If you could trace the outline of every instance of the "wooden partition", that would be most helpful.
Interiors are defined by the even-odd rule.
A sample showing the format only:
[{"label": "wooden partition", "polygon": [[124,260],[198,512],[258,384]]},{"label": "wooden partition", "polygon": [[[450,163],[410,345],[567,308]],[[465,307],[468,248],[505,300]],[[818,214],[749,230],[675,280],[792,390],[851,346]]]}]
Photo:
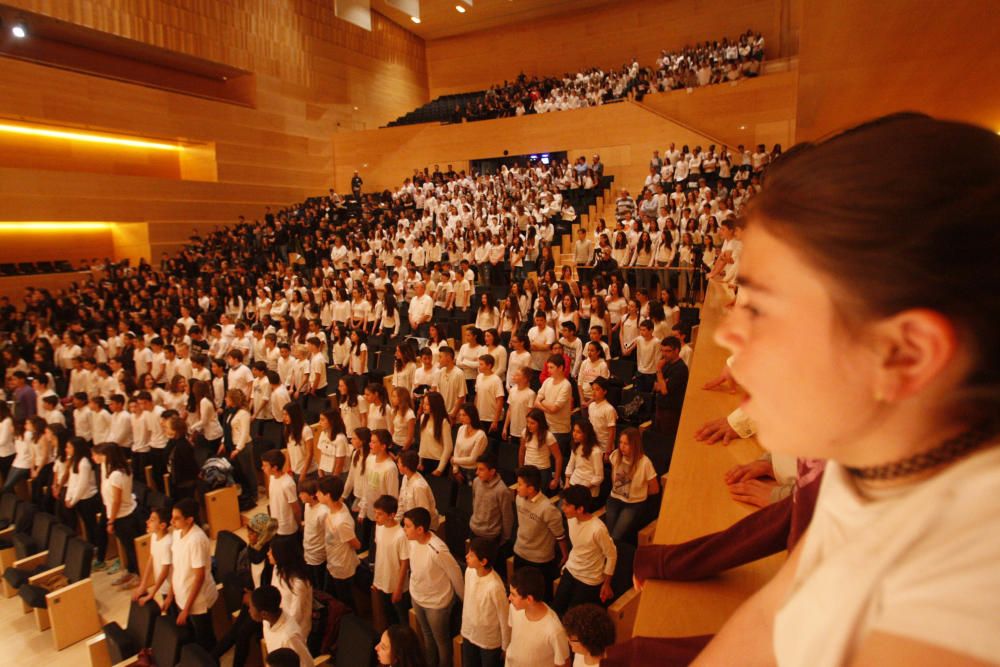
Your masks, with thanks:
[{"label": "wooden partition", "polygon": [[643,105],[671,119],[695,128],[729,146],[745,145],[749,148],[763,142],[769,150],[775,143],[787,148],[795,142],[795,131],[798,74],[794,61],[790,61],[788,70],[749,79],[698,88],[651,94],[643,98]]},{"label": "wooden partition", "polygon": [[840,0],[836,2],[807,2],[803,19],[798,100],[797,140],[813,140],[837,130],[884,113],[907,110],[921,111],[938,117],[968,121],[1000,132],[1000,86],[995,85],[995,74],[1000,68],[1000,51],[997,47],[998,4],[990,0],[956,0],[941,6],[931,6],[921,0],[887,0],[883,2]]},{"label": "wooden partition", "polygon": [[570,159],[584,155],[590,160],[594,154],[600,154],[606,170],[617,177],[615,187],[642,185],[653,149],[664,149],[671,142],[707,145],[712,142],[709,138],[681,126],[630,102],[623,102],[592,108],[455,125],[424,124],[334,135],[337,188],[346,190],[354,170],[358,169],[364,178],[366,190],[397,186],[418,167],[453,164],[456,169],[467,167],[469,159],[497,157],[508,151],[510,155],[568,150]]},{"label": "wooden partition", "polygon": [[592,67],[616,68],[634,57],[643,65],[651,65],[662,49],[677,49],[699,42],[737,36],[748,29],[761,32],[765,38],[768,58],[786,57],[795,53],[801,0],[714,0],[655,2],[644,0],[627,0],[489,30],[426,42],[430,96],[483,89],[519,74],[559,75]]},{"label": "wooden partition", "polygon": [[[740,401],[732,394],[704,391],[701,387],[721,371],[728,353],[713,341],[714,333],[725,313],[725,307],[732,295],[718,283],[712,283],[702,312],[701,329],[693,359],[685,401],[654,539],[657,544],[678,543],[728,527],[756,509],[732,500],[723,481],[723,474],[734,465],[746,463],[758,457],[762,451],[755,440],[737,440],[726,446],[696,442],[692,434],[706,421],[727,415]],[[770,579],[780,566],[785,555],[777,555],[727,572],[711,580],[692,582],[647,581],[642,594],[634,631],[635,636],[692,636],[715,633],[740,603]]]}]

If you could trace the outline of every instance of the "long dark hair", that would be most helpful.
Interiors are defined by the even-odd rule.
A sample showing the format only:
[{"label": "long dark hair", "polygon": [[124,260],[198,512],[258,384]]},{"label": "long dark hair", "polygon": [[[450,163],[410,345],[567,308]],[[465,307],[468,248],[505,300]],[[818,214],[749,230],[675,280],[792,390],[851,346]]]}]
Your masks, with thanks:
[{"label": "long dark hair", "polygon": [[115,471],[119,471],[129,476],[132,474],[129,464],[124,454],[123,448],[114,443],[100,443],[93,448],[93,452],[105,457],[104,469],[108,476]]},{"label": "long dark hair", "polygon": [[366,463],[370,450],[371,430],[366,427],[359,427],[354,430],[354,435],[359,439],[362,444],[361,451],[355,451],[352,456],[352,465],[358,462],[359,456],[361,465],[360,471],[362,475],[365,474]]},{"label": "long dark hair", "polygon": [[310,574],[305,562],[302,550],[302,542],[298,540],[271,540],[270,545],[270,550],[275,562],[275,572],[282,582],[291,589],[293,579],[300,579],[306,582],[310,582]]},{"label": "long dark hair", "polygon": [[79,464],[81,460],[90,458],[91,450],[91,446],[90,442],[80,437],[74,437],[69,439],[70,444],[72,444],[74,452],[70,464],[70,468],[73,473],[79,473]]},{"label": "long dark hair", "polygon": [[439,392],[431,391],[424,396],[423,400],[426,401],[430,412],[423,415],[421,419],[420,430],[422,431],[426,426],[428,420],[433,419],[434,438],[440,442],[442,438],[443,429],[443,425],[449,421],[445,404],[442,396]]},{"label": "long dark hair", "polygon": [[284,412],[289,416],[289,423],[285,425],[284,433],[286,445],[290,439],[294,439],[299,446],[303,445],[302,439],[305,426],[305,418],[303,410],[300,404],[293,402],[289,402],[284,408]]},{"label": "long dark hair", "polygon": [[407,625],[393,624],[386,629],[389,639],[392,663],[393,667],[427,667],[423,652],[420,647],[419,640],[412,628]]}]

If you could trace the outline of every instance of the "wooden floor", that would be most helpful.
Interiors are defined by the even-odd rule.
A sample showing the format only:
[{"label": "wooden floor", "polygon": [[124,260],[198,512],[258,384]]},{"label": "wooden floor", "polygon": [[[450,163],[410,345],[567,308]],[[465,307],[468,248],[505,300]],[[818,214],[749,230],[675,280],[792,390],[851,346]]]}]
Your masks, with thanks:
[{"label": "wooden floor", "polygon": [[[36,627],[33,613],[23,614],[20,597],[0,598],[0,666],[9,667],[89,667],[91,662],[85,639],[61,651],[55,651],[51,631],[39,632]],[[103,623],[116,622],[124,627],[128,614],[131,590],[119,590],[110,584],[119,574],[110,575],[105,572],[97,572],[92,575],[100,615]],[[267,499],[262,496],[256,510],[244,513],[247,518],[258,512],[267,512]],[[222,658],[220,667],[230,667],[232,663],[232,651]],[[247,537],[245,528],[241,528],[237,533],[243,538]]]}]

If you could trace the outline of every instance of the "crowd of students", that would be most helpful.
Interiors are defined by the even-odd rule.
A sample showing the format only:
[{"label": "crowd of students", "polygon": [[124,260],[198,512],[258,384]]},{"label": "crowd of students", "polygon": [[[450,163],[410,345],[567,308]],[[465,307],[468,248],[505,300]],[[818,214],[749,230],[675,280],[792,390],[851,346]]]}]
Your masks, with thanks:
[{"label": "crowd of students", "polygon": [[[246,657],[247,638],[261,631],[269,648],[289,647],[308,663],[312,592],[321,590],[355,609],[358,589],[379,590],[387,619],[404,625],[411,606],[422,631],[428,664],[451,664],[451,610],[462,603],[463,656],[472,664],[497,664],[503,650],[509,665],[560,664],[570,654],[560,618],[580,606],[610,604],[618,544],[635,541],[641,522],[655,517],[659,461],[670,455],[687,381],[689,323],[681,321],[673,276],[638,284],[615,265],[582,261],[581,243],[606,250],[612,235],[602,220],[593,233],[582,229],[576,249],[579,277],[570,264],[558,271],[552,250],[575,217],[570,200],[588,192],[579,174],[604,174],[597,156],[593,162],[506,168],[494,176],[423,170],[390,192],[345,198],[333,193],[199,237],[155,267],[106,263],[95,280],[58,294],[30,289],[23,309],[5,308],[3,362],[10,403],[0,403],[0,467],[7,491],[29,479],[35,502],[81,520],[97,550],[96,569],[124,570],[113,582],[142,599],[153,595],[218,656],[236,645],[238,665]],[[619,205],[614,234],[642,253],[674,260],[685,248],[678,229],[694,224],[709,242],[716,228],[724,241],[709,274],[731,279],[740,258],[733,213],[754,196],[755,187],[702,178],[678,183],[680,197],[650,189],[662,215],[648,216],[649,206]],[[198,505],[219,476],[239,485],[241,508],[252,511],[262,484],[270,509],[251,518],[245,587],[251,593],[234,635],[215,641],[208,615],[216,594]],[[153,507],[144,528],[153,535],[153,565],[140,585],[133,541],[144,527],[131,485],[145,480],[146,467],[174,507]],[[446,510],[437,503],[468,496],[466,575],[438,534]],[[623,385],[634,383],[641,418],[652,417],[651,441],[617,411]],[[125,562],[103,563],[110,534],[125,546]],[[396,627],[382,641],[406,646],[408,631]],[[573,648],[603,645],[579,630]],[[506,560],[513,557],[514,577],[507,582]]]},{"label": "crowd of students", "polygon": [[737,38],[708,41],[674,51],[663,50],[653,66],[643,67],[634,59],[613,70],[606,71],[595,67],[557,77],[528,76],[522,73],[516,79],[492,86],[481,95],[455,105],[448,120],[453,123],[468,122],[568,110],[599,105],[632,97],[641,100],[646,93],[697,87],[759,75],[764,55],[764,38],[758,33],[748,30]]}]

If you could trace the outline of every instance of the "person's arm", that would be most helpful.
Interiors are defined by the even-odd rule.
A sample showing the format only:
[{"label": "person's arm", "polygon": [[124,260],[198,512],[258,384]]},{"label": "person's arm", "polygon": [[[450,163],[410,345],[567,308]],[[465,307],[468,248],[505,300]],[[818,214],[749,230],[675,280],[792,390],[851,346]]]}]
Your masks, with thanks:
[{"label": "person's arm", "polygon": [[410,449],[414,444],[415,440],[414,436],[415,432],[416,417],[407,419],[405,441],[403,445],[403,449]]},{"label": "person's arm", "polygon": [[492,600],[491,600],[496,611],[496,615],[500,625],[501,637],[501,648],[504,652],[509,647],[511,631],[508,621],[509,615],[509,601],[502,587],[498,587],[493,590]]},{"label": "person's arm", "polygon": [[524,434],[520,437],[518,456],[518,463],[519,467],[524,465],[525,458],[526,452],[526,443],[528,439],[528,435]]},{"label": "person's arm", "polygon": [[496,417],[493,421],[490,427],[490,431],[495,433],[498,429],[500,419],[504,412],[504,395],[501,381],[498,385],[498,391],[495,400]]},{"label": "person's arm", "polygon": [[554,473],[550,488],[557,489],[561,481],[563,472],[563,455],[557,441],[553,439],[548,446],[555,460]]},{"label": "person's arm", "polygon": [[614,595],[611,585],[617,562],[617,548],[606,529],[597,531],[597,540],[598,546],[603,554],[605,561],[603,570],[604,578],[599,594],[602,603],[605,603],[612,599]]},{"label": "person's arm", "polygon": [[449,550],[444,551],[437,553],[437,564],[444,572],[448,578],[455,592],[459,599],[464,599],[464,576],[457,562]]},{"label": "person's arm", "polygon": [[505,416],[501,434],[501,439],[506,441],[509,437],[509,431],[511,419],[511,411],[512,410],[508,409]]},{"label": "person's arm", "polygon": [[112,498],[110,506],[107,509],[107,532],[112,535],[114,534],[114,524],[117,519],[118,511],[120,510],[122,494],[121,487],[112,485]]},{"label": "person's arm", "polygon": [[409,559],[401,559],[398,577],[391,598],[393,603],[397,603],[401,601],[404,593],[404,588],[409,576]]},{"label": "person's arm", "polygon": [[803,537],[775,576],[737,609],[693,663],[693,667],[726,666],[736,664],[751,666],[773,665],[775,661],[773,646],[774,617],[789,594],[802,550]]}]

